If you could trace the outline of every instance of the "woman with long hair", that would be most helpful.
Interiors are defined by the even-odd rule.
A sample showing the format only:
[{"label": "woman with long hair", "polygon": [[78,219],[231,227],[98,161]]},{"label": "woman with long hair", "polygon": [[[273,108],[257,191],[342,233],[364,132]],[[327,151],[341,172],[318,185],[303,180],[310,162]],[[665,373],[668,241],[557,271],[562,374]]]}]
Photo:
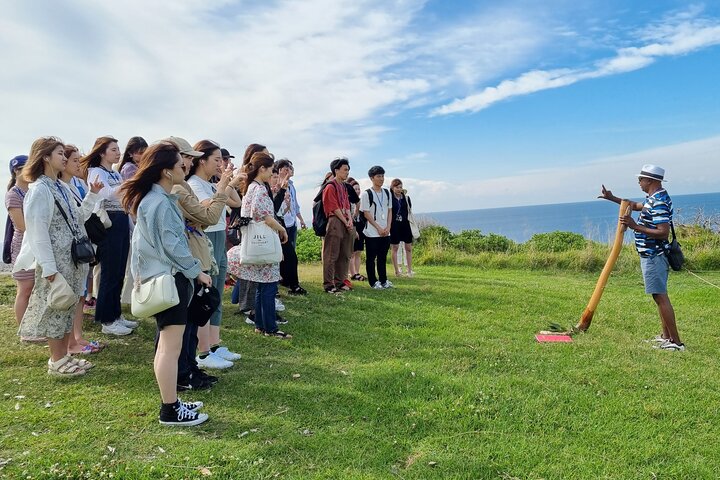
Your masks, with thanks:
[{"label": "woman with long hair", "polygon": [[364,249],[364,235],[362,231],[364,228],[364,216],[360,211],[360,205],[359,198],[361,194],[361,189],[359,183],[353,177],[349,177],[346,183],[350,185],[356,193],[358,200],[357,202],[351,202],[351,213],[355,229],[355,238],[353,242],[353,252],[350,259],[349,266],[349,271],[350,279],[354,281],[365,281],[366,277],[360,273],[361,259],[362,252]]},{"label": "woman with long hair", "polygon": [[[186,180],[200,202],[206,205],[210,204],[218,189],[216,184],[210,183],[213,176],[221,177],[223,173],[221,147],[216,143],[209,140],[203,140],[193,145],[193,150],[201,152],[202,156],[193,158]],[[211,317],[207,326],[198,328],[198,355],[196,359],[199,367],[220,369],[229,368],[234,364],[228,358],[239,359],[239,355],[221,346],[220,329],[222,318],[222,303]],[[226,218],[223,212],[215,224],[207,227],[204,231],[211,242],[213,247],[213,256],[218,268],[218,273],[212,276],[215,288],[222,294],[224,289],[227,272],[226,235]],[[241,201],[234,188],[228,186],[224,189],[227,196],[226,204],[232,207],[237,207],[241,205]]]},{"label": "woman with long hair", "polygon": [[401,180],[397,178],[392,180],[391,184],[392,200],[392,221],[390,235],[391,255],[396,277],[401,276],[403,266],[398,260],[399,243],[404,243],[404,252],[407,274],[410,278],[414,275],[412,267],[412,258],[413,238],[409,220],[409,215],[413,204],[403,188],[403,184]]},{"label": "woman with long hair", "polygon": [[118,170],[123,180],[128,180],[134,175],[138,168],[138,163],[148,145],[144,138],[138,136],[130,138],[124,151],[122,159],[119,165]]},{"label": "woman with long hair", "polygon": [[123,209],[120,199],[119,191],[123,182],[121,175],[113,170],[113,165],[120,160],[120,152],[116,138],[105,136],[97,139],[90,153],[81,159],[81,167],[88,172],[87,182],[101,182],[105,185],[98,193],[102,198],[101,205],[105,210],[112,224],[106,231],[106,236],[97,246],[97,257],[100,267],[100,275],[95,312],[95,321],[101,323],[103,333],[115,335],[129,335],[138,324],[124,318],[121,311],[121,295],[126,269],[130,243],[129,216]]},{"label": "woman with long hair", "polygon": [[[253,222],[263,222],[280,235],[281,242],[285,243],[288,239],[286,231],[275,218],[275,208],[266,186],[272,175],[274,159],[269,153],[259,152],[252,155],[250,161],[246,166],[247,180],[243,186],[242,217],[248,218]],[[239,277],[244,280],[255,282],[257,286],[255,301],[255,318],[256,332],[275,337],[288,339],[292,336],[278,329],[276,319],[275,302],[280,276],[279,263],[240,265]]]},{"label": "woman with long hair", "polygon": [[[88,271],[87,265],[73,262],[72,251],[74,240],[86,235],[84,224],[87,218],[72,200],[72,191],[57,178],[65,168],[64,144],[57,137],[44,137],[35,141],[32,145],[28,161],[23,170],[24,179],[31,183],[24,202],[26,226],[26,233],[14,269],[18,271],[36,263],[35,282],[27,309],[22,319],[19,331],[20,336],[42,336],[47,338],[50,351],[48,374],[60,376],[76,376],[84,374],[93,365],[84,360],[72,358],[68,354],[68,346],[73,326],[74,308],[63,308],[68,300],[67,294],[72,293],[78,303],[84,290]],[[65,292],[59,303],[56,292]]]},{"label": "woman with long hair", "polygon": [[178,398],[176,388],[178,361],[182,345],[183,334],[187,323],[188,305],[194,289],[192,282],[196,281],[207,286],[211,285],[212,279],[201,271],[200,261],[192,256],[184,231],[185,227],[181,213],[170,190],[184,180],[183,161],[175,144],[163,141],[152,145],[144,152],[137,173],[121,187],[122,203],[126,210],[137,217],[133,237],[131,267],[137,283],[145,282],[159,275],[174,274],[175,285],[180,300],[178,304],[155,315],[159,335],[154,362],[154,370],[162,401],[159,418],[160,424],[178,426],[189,426],[201,424],[209,418],[206,414],[196,411],[202,406],[201,402],[184,403]]},{"label": "woman with long hair", "polygon": [[[8,219],[14,230],[9,246],[11,257],[11,264],[14,264],[20,251],[25,230],[25,223],[23,203],[28,190],[28,184],[22,172],[28,158],[26,155],[18,155],[10,160],[10,169],[11,177],[5,197],[5,205],[8,212]],[[11,275],[16,283],[16,296],[14,304],[14,310],[17,324],[19,325],[25,313],[35,281],[35,269],[19,270]],[[20,339],[25,342],[45,342],[46,338],[38,338],[27,336]]]},{"label": "woman with long hair", "polygon": [[[91,183],[89,187],[79,178],[81,174],[79,161],[80,157],[78,147],[68,144],[64,146],[64,154],[66,158],[66,165],[59,178],[65,183],[72,194],[72,200],[81,211],[84,218],[89,218],[100,198],[97,194],[103,187],[102,182]],[[86,354],[98,352],[101,348],[101,344],[95,341],[91,342],[83,338],[82,329],[84,317],[83,309],[85,301],[79,301],[75,309],[73,324],[73,333],[70,337],[68,347],[68,354]]]}]

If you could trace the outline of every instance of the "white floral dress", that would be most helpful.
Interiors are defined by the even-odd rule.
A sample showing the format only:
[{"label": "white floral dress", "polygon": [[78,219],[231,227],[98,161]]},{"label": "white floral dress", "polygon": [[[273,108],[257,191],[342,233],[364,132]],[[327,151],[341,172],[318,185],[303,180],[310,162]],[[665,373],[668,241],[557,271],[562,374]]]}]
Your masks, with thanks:
[{"label": "white floral dress", "polygon": [[[272,201],[264,185],[254,181],[249,187],[242,201],[241,217],[249,217],[256,222],[264,221],[265,216],[274,216],[274,209]],[[279,263],[255,265],[239,265],[239,277],[244,280],[260,283],[271,283],[278,282],[280,278]]]},{"label": "white floral dress", "polygon": [[[59,339],[72,330],[75,308],[64,311],[50,309],[47,305],[50,289],[50,282],[42,276],[42,267],[35,268],[35,284],[30,297],[28,307],[19,327],[19,335]],[[71,246],[74,236],[54,202],[46,207],[53,211],[48,228],[48,232],[57,269],[79,297],[83,294],[88,273],[88,264],[81,264],[76,267],[71,258]],[[34,189],[48,189],[63,208],[69,220],[80,236],[86,235],[83,222],[79,221],[82,214],[74,201],[66,202],[58,189],[64,189],[68,199],[72,194],[62,182],[58,183],[43,175],[36,182]],[[41,201],[47,197],[43,195],[33,195],[29,192],[25,202]]]}]

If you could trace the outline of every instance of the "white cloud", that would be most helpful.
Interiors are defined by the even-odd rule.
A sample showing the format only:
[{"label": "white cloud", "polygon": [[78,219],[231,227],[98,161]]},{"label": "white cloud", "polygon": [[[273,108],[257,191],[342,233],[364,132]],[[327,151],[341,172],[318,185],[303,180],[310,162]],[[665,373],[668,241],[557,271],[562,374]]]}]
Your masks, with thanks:
[{"label": "white cloud", "polygon": [[432,212],[586,201],[590,201],[598,196],[602,182],[620,196],[632,198],[642,198],[635,175],[645,163],[653,163],[666,169],[667,189],[672,194],[684,194],[720,191],[720,179],[709,172],[717,172],[717,153],[720,149],[720,135],[701,140],[660,147],[579,164],[573,168],[547,168],[523,171],[517,174],[481,180],[470,180],[459,177],[457,183],[444,180],[432,181],[403,177],[404,185],[412,196],[416,212]]},{"label": "white cloud", "polygon": [[683,55],[704,48],[720,44],[720,21],[716,20],[712,21],[687,17],[697,12],[694,8],[691,12],[669,19],[665,23],[647,28],[641,36],[644,41],[651,42],[639,47],[628,47],[619,49],[614,57],[597,61],[591,69],[572,68],[549,70],[534,70],[523,74],[516,78],[502,81],[495,87],[487,87],[479,93],[455,100],[432,111],[431,115],[446,115],[467,112],[476,112],[485,109],[498,102],[514,97],[570,85],[583,80],[625,73],[643,68],[655,62],[658,57]]}]

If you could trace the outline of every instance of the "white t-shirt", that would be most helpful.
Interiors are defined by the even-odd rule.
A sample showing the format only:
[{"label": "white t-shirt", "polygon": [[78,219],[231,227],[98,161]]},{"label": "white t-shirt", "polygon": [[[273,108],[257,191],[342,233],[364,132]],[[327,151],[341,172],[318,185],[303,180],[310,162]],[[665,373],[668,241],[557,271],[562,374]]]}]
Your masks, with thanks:
[{"label": "white t-shirt", "polygon": [[[374,217],[376,223],[382,228],[386,228],[391,214],[392,207],[389,190],[382,187],[379,193],[370,188],[370,192],[373,197],[373,204],[371,208],[370,203],[370,198],[367,190],[363,191],[360,197],[360,211],[363,212],[369,211]],[[368,221],[366,226],[363,232],[365,236],[373,238],[380,237],[375,227]]]},{"label": "white t-shirt", "polygon": [[103,198],[102,205],[106,211],[123,211],[118,192],[123,182],[122,178],[119,173],[112,171],[108,171],[101,167],[93,167],[88,169],[88,183],[95,183],[99,180],[104,184],[103,188],[97,194]]},{"label": "white t-shirt", "polygon": [[[216,192],[216,186],[208,181],[202,179],[196,175],[192,175],[187,181],[200,202],[213,197]],[[220,219],[217,224],[207,227],[204,231],[208,233],[221,231],[225,231],[226,227],[226,220],[224,212],[220,215]]]}]

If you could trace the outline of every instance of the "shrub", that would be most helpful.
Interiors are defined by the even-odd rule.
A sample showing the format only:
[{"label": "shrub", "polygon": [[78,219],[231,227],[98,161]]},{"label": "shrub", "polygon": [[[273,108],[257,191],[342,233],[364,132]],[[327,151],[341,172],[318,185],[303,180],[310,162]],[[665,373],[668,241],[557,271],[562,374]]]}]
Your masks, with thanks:
[{"label": "shrub", "polygon": [[497,234],[492,233],[488,235],[484,235],[478,230],[464,230],[450,239],[449,244],[453,247],[461,251],[468,253],[491,252],[507,252],[514,246],[514,242],[507,238]]},{"label": "shrub", "polygon": [[563,252],[571,250],[580,250],[586,247],[587,240],[580,234],[561,231],[555,231],[555,232],[536,234],[525,244],[532,250],[543,252]]},{"label": "shrub", "polygon": [[316,236],[311,228],[298,230],[296,249],[297,256],[299,262],[315,262],[321,260],[322,241],[321,237]]}]

